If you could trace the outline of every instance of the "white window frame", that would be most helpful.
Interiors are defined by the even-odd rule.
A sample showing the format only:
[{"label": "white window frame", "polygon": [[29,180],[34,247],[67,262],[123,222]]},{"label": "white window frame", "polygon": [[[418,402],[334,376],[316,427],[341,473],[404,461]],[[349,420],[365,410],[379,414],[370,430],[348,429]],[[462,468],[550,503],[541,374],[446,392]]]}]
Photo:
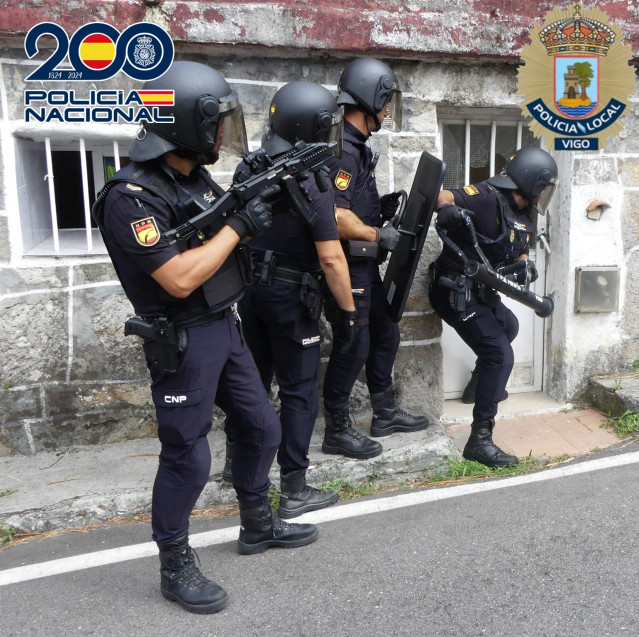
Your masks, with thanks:
[{"label": "white window frame", "polygon": [[[137,128],[128,126],[117,126],[91,127],[87,130],[81,130],[75,127],[39,127],[35,129],[27,126],[13,130],[16,145],[22,140],[44,144],[46,171],[42,178],[47,181],[50,224],[50,236],[37,244],[22,250],[24,257],[39,256],[91,256],[108,254],[98,228],[91,228],[91,202],[89,196],[89,178],[86,152],[91,150],[93,163],[93,185],[96,195],[104,185],[104,177],[103,160],[105,156],[114,156],[116,171],[120,168],[121,158],[128,157],[128,148]],[[80,158],[82,183],[70,186],[82,188],[83,200],[84,224],[82,228],[60,229],[58,223],[58,212],[56,208],[54,174],[52,162],[52,152],[61,151],[78,151]],[[19,213],[21,228],[25,221],[25,217],[33,213],[21,207]]]}]

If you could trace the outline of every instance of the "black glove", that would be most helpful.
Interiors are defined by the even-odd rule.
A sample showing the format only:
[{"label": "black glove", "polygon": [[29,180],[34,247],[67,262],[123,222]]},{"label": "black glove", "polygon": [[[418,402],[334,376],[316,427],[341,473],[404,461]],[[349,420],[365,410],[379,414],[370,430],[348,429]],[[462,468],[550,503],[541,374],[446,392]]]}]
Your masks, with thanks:
[{"label": "black glove", "polygon": [[474,219],[474,212],[457,206],[455,204],[448,203],[440,205],[437,210],[437,223],[444,229],[448,229],[458,227],[464,224],[467,218]]},{"label": "black glove", "polygon": [[357,311],[346,311],[340,309],[336,322],[332,323],[333,339],[333,346],[339,353],[344,354],[348,353],[353,346],[355,342],[359,328],[358,323],[358,316]]},{"label": "black glove", "polygon": [[304,196],[307,200],[310,205],[313,201],[310,195],[308,190],[305,185],[304,182],[308,180],[310,176],[308,172],[302,172],[295,177],[299,187]]},{"label": "black glove", "polygon": [[377,241],[380,247],[389,251],[394,250],[401,236],[399,231],[391,225],[388,224],[378,230]]},{"label": "black glove", "polygon": [[380,198],[381,211],[381,215],[383,220],[388,221],[395,215],[399,205],[400,192],[394,192],[385,195]]},{"label": "black glove", "polygon": [[249,201],[239,209],[227,220],[226,224],[235,230],[241,238],[258,236],[271,226],[272,218],[271,209],[271,205],[267,200],[280,191],[279,185],[272,185],[261,193]]}]

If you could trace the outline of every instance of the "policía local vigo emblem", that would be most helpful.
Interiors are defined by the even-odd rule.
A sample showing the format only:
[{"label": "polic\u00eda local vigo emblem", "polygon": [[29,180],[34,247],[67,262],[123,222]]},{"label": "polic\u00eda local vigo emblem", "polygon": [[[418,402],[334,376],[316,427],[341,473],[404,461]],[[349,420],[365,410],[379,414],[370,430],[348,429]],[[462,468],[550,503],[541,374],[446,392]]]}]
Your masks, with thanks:
[{"label": "polic\u00eda local vigo emblem", "polygon": [[534,26],[530,33],[531,44],[523,47],[522,58],[526,65],[519,67],[518,90],[524,97],[521,105],[523,114],[531,118],[530,127],[536,137],[543,137],[547,148],[557,150],[597,150],[606,146],[609,137],[617,135],[623,128],[622,116],[631,108],[627,96],[634,91],[635,72],[629,64],[632,54],[630,47],[623,44],[623,33],[618,27],[609,23],[606,14],[595,8],[588,10],[576,2],[568,10],[554,9],[547,14],[543,24]]}]

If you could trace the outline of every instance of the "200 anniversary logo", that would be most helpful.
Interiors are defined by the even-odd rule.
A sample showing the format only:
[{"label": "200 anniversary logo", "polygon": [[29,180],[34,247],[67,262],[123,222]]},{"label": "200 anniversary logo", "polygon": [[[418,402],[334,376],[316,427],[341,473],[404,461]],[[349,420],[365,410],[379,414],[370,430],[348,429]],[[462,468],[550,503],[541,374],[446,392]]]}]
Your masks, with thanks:
[{"label": "200 anniversary logo", "polygon": [[537,138],[543,136],[547,147],[556,150],[597,150],[606,146],[608,138],[618,134],[623,128],[622,116],[630,106],[627,98],[634,90],[635,72],[629,64],[632,49],[623,43],[623,33],[619,28],[609,23],[606,14],[595,8],[587,11],[580,3],[575,3],[567,10],[555,9],[548,13],[543,24],[534,26],[530,33],[531,44],[523,47],[522,56],[525,65],[519,68],[519,91],[523,96],[522,113],[532,118],[530,127]]},{"label": "200 anniversary logo", "polygon": [[[26,78],[26,82],[38,82],[38,89],[25,91],[25,122],[98,122],[103,123],[120,122],[137,123],[143,120],[155,122],[173,122],[173,117],[159,112],[158,107],[173,105],[173,91],[153,91],[135,90],[129,91],[92,89],[88,91],[62,89],[44,90],[42,82],[94,82],[110,79],[121,71],[133,79],[143,81],[157,79],[170,68],[174,55],[174,44],[167,32],[159,26],[148,23],[138,23],[130,26],[121,33],[111,25],[96,22],[80,27],[70,39],[62,28],[54,23],[47,22],[36,25],[28,33],[25,39],[25,52],[30,59],[40,52],[38,44],[42,36],[52,36],[56,42],[56,48],[37,69]],[[64,64],[68,55],[68,64]]]}]

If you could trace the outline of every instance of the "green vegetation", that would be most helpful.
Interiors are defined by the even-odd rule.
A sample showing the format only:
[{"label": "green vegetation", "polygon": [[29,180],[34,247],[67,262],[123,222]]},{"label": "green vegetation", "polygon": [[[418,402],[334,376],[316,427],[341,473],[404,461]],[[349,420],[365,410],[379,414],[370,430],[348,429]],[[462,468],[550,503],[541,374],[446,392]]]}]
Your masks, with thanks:
[{"label": "green vegetation", "polygon": [[610,417],[608,421],[604,422],[602,426],[606,428],[613,428],[621,438],[625,438],[635,433],[639,432],[639,414],[628,409],[625,413],[618,417]]},{"label": "green vegetation", "polygon": [[19,490],[17,489],[5,489],[7,490],[0,491],[0,497],[5,497],[17,492]]},{"label": "green vegetation", "polygon": [[11,542],[17,534],[17,530],[12,527],[8,526],[0,525],[0,546],[6,542]]}]

